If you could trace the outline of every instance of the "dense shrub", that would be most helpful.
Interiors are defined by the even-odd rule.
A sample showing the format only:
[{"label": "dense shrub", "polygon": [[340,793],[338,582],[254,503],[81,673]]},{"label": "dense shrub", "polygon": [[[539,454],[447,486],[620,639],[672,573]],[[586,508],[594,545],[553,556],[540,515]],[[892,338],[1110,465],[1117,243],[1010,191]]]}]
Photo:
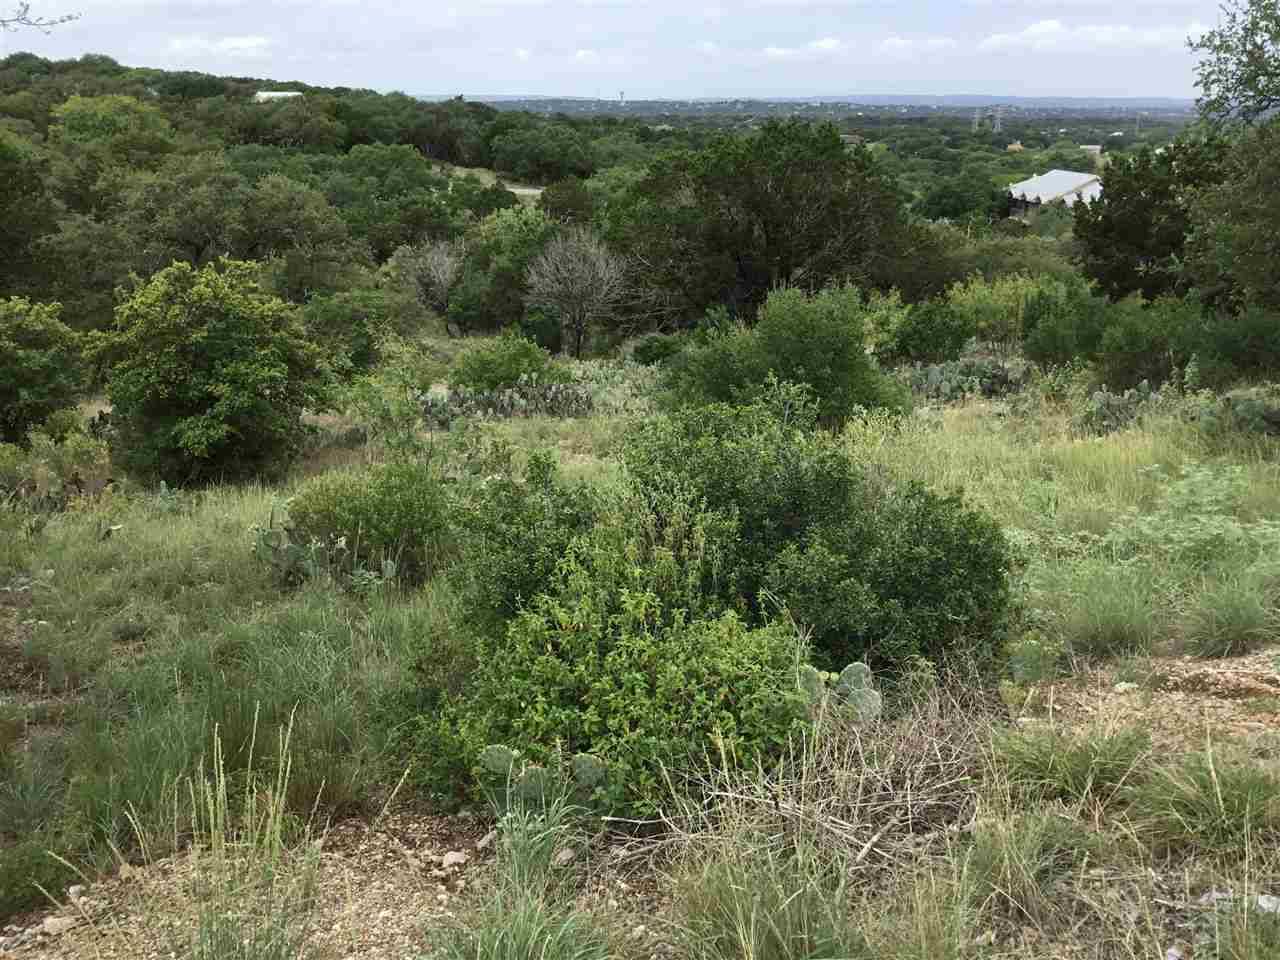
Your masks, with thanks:
[{"label": "dense shrub", "polygon": [[1024,313],[1027,301],[1045,285],[1053,283],[1045,278],[1034,278],[1028,275],[1015,275],[987,281],[980,276],[969,277],[965,282],[955,284],[948,290],[947,301],[952,310],[965,316],[965,326],[971,326],[979,340],[996,346],[1006,351],[1020,348],[1024,333]]},{"label": "dense shrub", "polygon": [[334,558],[348,557],[353,566],[379,571],[386,560],[394,563],[397,574],[411,582],[421,582],[441,564],[448,550],[448,506],[438,467],[428,462],[396,462],[362,470],[326,472],[308,481],[291,500],[288,508],[291,539],[300,544],[319,543]]},{"label": "dense shrub", "polygon": [[534,454],[521,474],[504,471],[460,487],[452,507],[465,561],[456,566],[451,576],[460,588],[468,618],[474,625],[504,622],[546,588],[571,541],[591,526],[600,507],[593,487],[566,483],[558,474],[554,462],[546,455]]},{"label": "dense shrub", "polygon": [[666,498],[660,511],[648,509],[642,500],[627,498],[571,544],[546,592],[511,621],[499,656],[489,658],[475,695],[459,722],[471,744],[502,743],[537,763],[552,763],[560,753],[590,753],[602,761],[609,772],[597,798],[610,811],[651,815],[663,801],[667,772],[679,773],[710,755],[745,764],[777,753],[804,712],[796,678],[798,643],[790,628],[770,624],[752,629],[732,612],[715,613],[713,582],[718,574],[726,527],[721,519],[697,512],[685,498]]},{"label": "dense shrub", "polygon": [[804,624],[814,629],[815,658],[836,669],[857,658],[895,669],[911,653],[939,657],[953,651],[976,653],[993,645],[1009,603],[1009,549],[997,525],[955,497],[942,497],[918,487],[886,488],[864,475],[837,440],[810,432],[814,410],[790,397],[782,414],[777,403],[738,409],[717,405],[657,418],[638,427],[625,441],[624,458],[632,475],[649,489],[677,488],[732,516],[738,532],[726,551],[725,599],[741,594],[758,617],[767,613],[768,597],[788,605]]},{"label": "dense shrub", "polygon": [[1200,375],[1200,385],[1214,388],[1226,386],[1242,377],[1273,377],[1280,366],[1280,313],[1257,306],[1247,306],[1233,313],[1221,313],[1203,318],[1194,328],[1196,334],[1186,348],[1196,358]]},{"label": "dense shrub", "polygon": [[654,333],[645,336],[636,342],[632,350],[632,358],[635,362],[648,366],[659,364],[678,354],[685,344],[685,338],[678,335]]},{"label": "dense shrub", "polygon": [[832,288],[811,296],[797,289],[779,289],[770,294],[753,329],[733,328],[710,335],[703,344],[692,345],[671,362],[669,381],[676,395],[687,402],[747,402],[765,392],[768,376],[810,387],[818,398],[819,419],[825,424],[838,425],[860,408],[903,407],[907,399],[894,382],[876,368],[866,354],[865,303],[860,293],[852,287]]},{"label": "dense shrub", "polygon": [[954,309],[947,301],[931,300],[912,305],[896,328],[891,339],[880,348],[881,358],[893,362],[941,362],[956,359],[966,344],[978,333],[972,314]]},{"label": "dense shrub", "polygon": [[965,505],[959,496],[940,496],[914,483],[903,489],[884,491],[869,503],[850,504],[844,516],[809,528],[799,543],[787,544],[770,567],[764,587],[785,603],[795,618],[812,629],[816,658],[831,669],[862,660],[899,669],[917,655],[937,662],[957,653],[984,661],[999,645],[999,634],[1009,602],[1010,552],[996,522]]},{"label": "dense shrub", "polygon": [[1166,382],[1189,357],[1188,346],[1194,340],[1200,321],[1200,308],[1195,302],[1166,298],[1147,304],[1136,296],[1109,306],[1097,360],[1098,371],[1105,384],[1112,389],[1125,390],[1145,382],[1158,386]]},{"label": "dense shrub", "polygon": [[1066,364],[1077,358],[1092,358],[1098,352],[1106,320],[1106,301],[1092,292],[1086,283],[1078,280],[1057,284],[1046,284],[1029,297],[1024,307],[1023,322],[1025,332],[1024,351],[1029,359],[1045,365]]},{"label": "dense shrub", "polygon": [[328,375],[317,348],[306,341],[293,308],[259,288],[256,264],[226,260],[199,269],[179,262],[153,276],[116,309],[116,328],[104,346],[112,363],[108,383],[114,427],[113,458],[132,473],[178,481],[227,480],[280,471],[300,449],[305,433],[301,419],[304,410],[322,405],[327,399]]},{"label": "dense shrub", "polygon": [[455,361],[449,375],[450,387],[484,394],[527,384],[566,383],[569,378],[567,371],[544,349],[531,341],[511,333],[499,337],[481,341],[470,347]]},{"label": "dense shrub", "polygon": [[381,359],[380,342],[390,329],[387,300],[381,289],[360,289],[352,291],[314,297],[302,307],[302,319],[309,339],[323,348],[336,366],[352,372],[365,372]]},{"label": "dense shrub", "polygon": [[50,414],[72,402],[81,388],[82,380],[79,336],[59,320],[60,305],[34,303],[25,298],[12,297],[0,302],[0,440],[12,443],[23,442],[29,429],[45,420]]}]

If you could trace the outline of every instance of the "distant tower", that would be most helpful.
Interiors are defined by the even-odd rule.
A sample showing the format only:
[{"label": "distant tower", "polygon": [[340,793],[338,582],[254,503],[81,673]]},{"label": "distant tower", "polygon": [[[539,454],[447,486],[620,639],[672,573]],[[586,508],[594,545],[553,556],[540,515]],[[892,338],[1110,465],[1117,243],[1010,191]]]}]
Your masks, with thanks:
[{"label": "distant tower", "polygon": [[972,132],[977,133],[980,128],[982,120],[982,112],[980,108],[975,110],[972,125]]},{"label": "distant tower", "polygon": [[620,90],[619,97],[619,101],[620,105],[625,105],[625,92]]},{"label": "distant tower", "polygon": [[1002,122],[1003,112],[1003,107],[997,107],[995,113],[993,128],[993,132],[997,134],[1001,133],[1003,128]]},{"label": "distant tower", "polygon": [[1135,121],[1135,136],[1140,135],[1141,131],[1141,114],[1140,112],[1136,114]]}]

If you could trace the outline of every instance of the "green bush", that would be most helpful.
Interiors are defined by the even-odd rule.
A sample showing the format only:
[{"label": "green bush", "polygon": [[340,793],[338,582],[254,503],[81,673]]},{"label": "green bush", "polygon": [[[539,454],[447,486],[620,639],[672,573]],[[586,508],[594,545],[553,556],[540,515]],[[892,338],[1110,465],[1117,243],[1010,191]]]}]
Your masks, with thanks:
[{"label": "green bush", "polygon": [[883,360],[894,362],[922,362],[939,363],[956,359],[967,343],[977,335],[978,329],[971,313],[953,308],[948,301],[930,300],[912,305],[894,331],[890,340],[881,347],[880,354]]},{"label": "green bush", "polygon": [[288,504],[291,540],[304,545],[316,541],[332,554],[344,548],[352,563],[368,570],[379,571],[386,560],[395,564],[398,575],[411,582],[422,582],[438,568],[448,553],[448,504],[438,469],[428,462],[396,462],[362,470],[326,472],[307,482]]},{"label": "green bush", "polygon": [[500,742],[540,765],[555,763],[562,754],[589,753],[603,762],[609,774],[595,799],[608,811],[650,814],[659,809],[666,794],[666,771],[678,774],[711,756],[749,765],[780,750],[804,712],[795,674],[801,651],[791,629],[770,623],[753,629],[733,612],[718,612],[716,579],[723,574],[721,546],[729,540],[723,519],[697,512],[684,497],[666,499],[658,511],[629,496],[572,543],[546,591],[511,620],[498,655],[487,658],[475,691],[457,721],[472,748]]},{"label": "green bush", "polygon": [[786,604],[793,616],[812,629],[815,655],[831,668],[862,660],[899,669],[916,656],[937,662],[955,653],[986,660],[996,649],[1009,603],[1010,552],[996,521],[966,506],[959,496],[940,496],[915,483],[906,487],[880,492],[872,502],[851,503],[839,514],[810,528],[799,542],[787,545],[767,572],[766,589]]},{"label": "green bush", "polygon": [[468,621],[478,625],[502,624],[545,589],[572,540],[591,526],[599,510],[598,498],[591,486],[567,484],[558,476],[553,459],[534,453],[522,475],[498,474],[460,488],[452,508],[465,561],[456,566],[451,576],[462,593]]},{"label": "green bush", "polygon": [[680,335],[653,333],[647,335],[636,342],[632,350],[632,359],[639,364],[650,366],[662,363],[679,353],[684,347],[686,339]]},{"label": "green bush", "polygon": [[107,391],[113,407],[113,458],[133,474],[182,482],[238,479],[279,472],[301,448],[305,433],[301,415],[326,403],[329,378],[318,349],[306,341],[292,306],[261,291],[255,264],[224,259],[199,269],[178,262],[154,275],[116,309],[116,329],[103,346],[111,365]]},{"label": "green bush", "polygon": [[1193,341],[1200,323],[1200,307],[1192,301],[1166,298],[1147,304],[1135,296],[1112,305],[1107,311],[1106,326],[1101,339],[1097,364],[1102,381],[1113,390],[1125,390],[1146,382],[1157,387],[1169,380],[1190,357],[1189,345]]},{"label": "green bush", "polygon": [[771,595],[814,631],[815,659],[830,669],[863,659],[892,670],[902,668],[906,656],[983,652],[994,646],[1009,603],[1010,551],[996,523],[953,497],[943,497],[916,486],[885,488],[865,476],[838,441],[811,431],[814,409],[780,391],[772,408],[764,402],[743,409],[715,405],[656,418],[635,428],[624,443],[624,459],[632,476],[648,490],[679,489],[733,518],[738,531],[726,548],[724,599],[744,596],[757,617],[763,617]]},{"label": "green bush", "polygon": [[302,320],[309,339],[324,348],[329,356],[334,357],[336,366],[355,373],[368,371],[381,360],[380,341],[391,330],[386,297],[381,290],[361,289],[352,291],[314,297],[302,307]]},{"label": "green bush", "polygon": [[563,366],[555,362],[548,352],[533,342],[513,334],[507,334],[500,337],[481,341],[470,347],[455,361],[449,375],[449,385],[456,389],[487,393],[529,384],[566,383],[570,378]]},{"label": "green bush", "polygon": [[34,303],[24,297],[0,298],[0,442],[24,443],[29,429],[45,420],[49,415],[73,402],[83,385],[80,337],[59,320],[61,305]]},{"label": "green bush", "polygon": [[877,369],[867,355],[865,321],[867,307],[856,288],[840,286],[811,296],[798,289],[774,290],[763,305],[756,326],[750,330],[734,328],[710,335],[705,343],[688,347],[672,361],[669,382],[677,396],[687,402],[747,402],[764,394],[770,373],[780,380],[808,386],[818,398],[819,421],[836,427],[860,408],[903,408],[909,402],[904,390]]},{"label": "green bush", "polygon": [[1185,348],[1197,356],[1201,374],[1201,385],[1214,388],[1226,386],[1243,377],[1271,378],[1280,367],[1280,313],[1257,306],[1247,306],[1234,313],[1217,314],[1206,318],[1197,326],[1195,340]]},{"label": "green bush", "polygon": [[1046,366],[1067,364],[1078,358],[1092,358],[1097,354],[1105,326],[1107,306],[1104,299],[1094,294],[1086,282],[1078,280],[1057,284],[1045,284],[1026,301],[1023,314],[1024,341],[1023,348],[1028,359]]}]

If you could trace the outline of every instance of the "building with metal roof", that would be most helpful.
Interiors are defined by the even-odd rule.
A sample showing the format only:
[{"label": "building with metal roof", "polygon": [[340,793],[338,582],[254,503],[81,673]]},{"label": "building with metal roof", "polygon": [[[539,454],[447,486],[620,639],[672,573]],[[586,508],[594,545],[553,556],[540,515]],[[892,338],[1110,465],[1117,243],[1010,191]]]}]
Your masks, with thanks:
[{"label": "building with metal roof", "polygon": [[1081,200],[1088,202],[1096,199],[1103,193],[1099,174],[1059,170],[1051,170],[1044,174],[1010,185],[1008,191],[1013,200],[1015,211],[1024,211],[1034,206],[1060,201],[1069,207]]}]

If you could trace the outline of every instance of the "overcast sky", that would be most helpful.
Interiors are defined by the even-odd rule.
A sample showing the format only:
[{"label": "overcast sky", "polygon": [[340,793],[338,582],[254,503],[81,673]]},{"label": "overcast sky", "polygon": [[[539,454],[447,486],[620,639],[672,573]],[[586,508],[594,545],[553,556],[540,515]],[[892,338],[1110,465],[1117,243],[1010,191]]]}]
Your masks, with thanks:
[{"label": "overcast sky", "polygon": [[1217,22],[1217,0],[359,0],[33,0],[33,13],[80,12],[81,19],[46,36],[29,30],[0,36],[0,55],[25,49],[53,59],[102,52],[130,65],[186,69],[429,94],[513,94],[650,97],[847,95],[861,93],[1128,96],[1193,96],[1193,63],[1185,39]]}]

